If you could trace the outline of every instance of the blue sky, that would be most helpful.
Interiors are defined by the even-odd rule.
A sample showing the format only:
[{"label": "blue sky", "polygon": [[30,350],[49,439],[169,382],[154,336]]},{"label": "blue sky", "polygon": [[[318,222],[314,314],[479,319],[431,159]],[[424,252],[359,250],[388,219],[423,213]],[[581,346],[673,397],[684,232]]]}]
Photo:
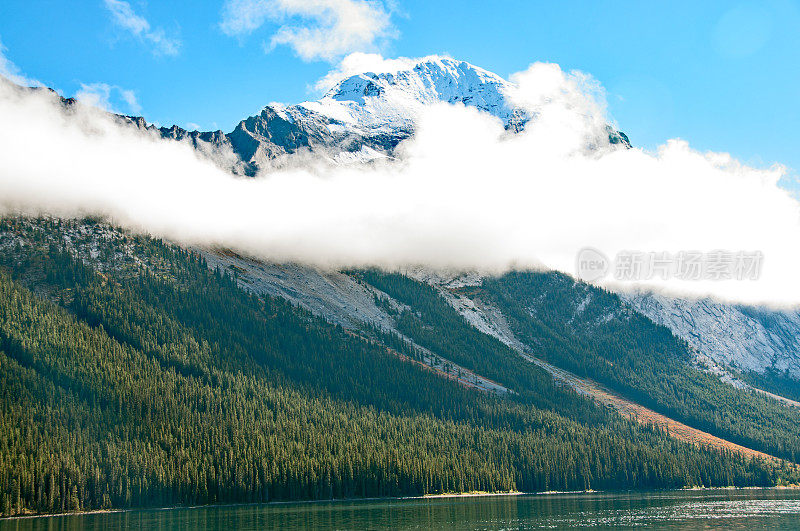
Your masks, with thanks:
[{"label": "blue sky", "polygon": [[[122,112],[138,112],[153,122],[228,131],[240,120],[273,101],[292,103],[315,96],[309,89],[346,51],[378,51],[387,57],[446,53],[506,76],[536,61],[558,62],[565,69],[578,69],[593,75],[606,89],[611,115],[636,145],[653,148],[669,138],[685,138],[697,149],[729,152],[744,162],[761,167],[776,162],[800,170],[800,2],[783,0],[752,2],[639,2],[579,1],[549,2],[514,0],[492,2],[409,0],[369,4],[375,26],[351,40],[335,41],[342,34],[322,35],[327,52],[301,42],[303,29],[319,27],[315,12],[338,2],[331,0],[309,0],[306,12],[293,11],[289,0],[227,0],[184,2],[101,0],[52,1],[4,0],[0,5],[0,33],[5,55],[24,74],[69,95],[107,85],[111,106]],[[230,20],[234,9],[250,11],[239,13],[238,26]],[[350,8],[364,0],[340,0]]]}]

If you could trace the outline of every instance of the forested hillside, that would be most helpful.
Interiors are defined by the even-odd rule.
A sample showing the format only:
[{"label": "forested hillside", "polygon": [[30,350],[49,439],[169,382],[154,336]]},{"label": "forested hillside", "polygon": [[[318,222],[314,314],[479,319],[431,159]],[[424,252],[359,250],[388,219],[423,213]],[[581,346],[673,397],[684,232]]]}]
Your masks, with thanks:
[{"label": "forested hillside", "polygon": [[[403,329],[433,351],[499,381],[514,391],[503,397],[466,388],[414,363],[415,349],[396,337],[365,328],[360,334],[330,324],[282,300],[247,294],[228,273],[210,270],[198,255],[149,238],[120,235],[100,224],[45,220],[4,220],[0,226],[0,496],[2,515],[183,504],[410,495],[462,491],[524,491],[776,484],[781,481],[797,481],[793,468],[682,444],[663,433],[632,423],[555,384],[547,374],[520,360],[502,344],[469,328],[457,315],[442,313],[441,300],[424,295],[415,311],[398,317]],[[383,287],[403,298],[404,279]],[[360,272],[363,281],[380,282],[376,273]]]},{"label": "forested hillside", "polygon": [[531,352],[549,362],[580,375],[592,378],[622,393],[635,401],[695,427],[739,444],[796,462],[800,459],[800,409],[790,407],[766,396],[733,387],[712,374],[707,374],[692,367],[689,346],[669,331],[628,308],[617,295],[576,281],[560,273],[511,273],[499,278],[486,280],[482,286],[482,293],[501,308],[519,339],[531,347]]},{"label": "forested hillside", "polygon": [[766,369],[764,373],[758,373],[754,371],[735,371],[737,377],[759,389],[776,394],[794,401],[800,401],[800,381],[785,372],[781,372],[770,369]]}]

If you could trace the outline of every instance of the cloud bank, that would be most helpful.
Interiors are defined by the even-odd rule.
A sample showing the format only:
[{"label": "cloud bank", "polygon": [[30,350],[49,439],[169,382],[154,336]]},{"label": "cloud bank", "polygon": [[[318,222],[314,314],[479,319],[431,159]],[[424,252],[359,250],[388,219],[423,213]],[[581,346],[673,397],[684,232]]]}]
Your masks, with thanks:
[{"label": "cloud bank", "polygon": [[113,21],[118,26],[149,45],[155,55],[175,56],[179,54],[182,43],[178,38],[168,37],[162,28],[152,28],[148,20],[137,14],[128,2],[123,0],[103,0],[104,5],[111,15]]},{"label": "cloud bank", "polygon": [[725,153],[700,153],[681,140],[670,140],[654,152],[609,146],[601,88],[585,74],[564,72],[555,64],[536,64],[511,78],[515,87],[510,97],[537,115],[521,134],[507,133],[498,119],[463,106],[435,105],[421,113],[416,136],[399,146],[399,161],[362,167],[316,167],[275,171],[249,179],[232,177],[197,155],[188,144],[161,140],[130,127],[121,127],[97,110],[84,105],[68,117],[50,95],[19,92],[4,84],[0,91],[0,212],[70,216],[101,215],[120,225],[185,244],[223,247],[271,261],[296,261],[324,267],[379,266],[391,268],[421,266],[440,269],[498,272],[511,268],[549,267],[573,274],[578,250],[589,245],[611,256],[622,250],[678,252],[682,250],[762,251],[765,260],[759,281],[649,281],[648,286],[684,293],[752,303],[799,304],[800,286],[795,274],[800,260],[800,207],[777,183],[783,168],[756,169],[741,164]]},{"label": "cloud bank", "polygon": [[353,52],[375,51],[384,41],[397,37],[397,32],[391,23],[391,13],[382,2],[375,0],[227,0],[224,5],[220,28],[226,34],[232,36],[243,36],[252,33],[268,21],[281,24],[270,40],[267,51],[283,45],[288,46],[301,58],[307,61],[319,59],[332,60]]}]

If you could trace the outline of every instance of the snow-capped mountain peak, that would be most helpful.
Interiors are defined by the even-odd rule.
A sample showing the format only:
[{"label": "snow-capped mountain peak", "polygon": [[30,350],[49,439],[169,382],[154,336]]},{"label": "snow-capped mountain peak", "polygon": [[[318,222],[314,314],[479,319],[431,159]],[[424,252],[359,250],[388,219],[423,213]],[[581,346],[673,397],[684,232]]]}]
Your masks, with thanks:
[{"label": "snow-capped mountain peak", "polygon": [[[378,67],[345,75],[319,99],[289,106],[270,104],[257,115],[242,120],[232,132],[225,134],[221,132],[205,133],[161,128],[161,136],[178,140],[189,139],[195,147],[234,172],[252,175],[263,169],[301,163],[308,158],[291,156],[297,153],[309,152],[335,163],[360,163],[393,156],[397,145],[414,134],[417,121],[425,107],[437,103],[462,104],[496,116],[510,130],[519,132],[533,116],[528,112],[512,104],[510,95],[516,86],[497,75],[467,62],[440,56],[431,56],[417,60],[402,59],[385,62]],[[627,137],[608,126],[609,143],[629,145]],[[125,119],[137,123],[137,118],[129,117]]]},{"label": "snow-capped mountain peak", "polygon": [[407,70],[379,74],[367,72],[349,77],[340,82],[322,98],[344,102],[350,101],[364,105],[369,97],[379,97],[390,98],[402,95],[404,99],[411,99],[420,103],[429,104],[442,101],[449,103],[463,103],[475,106],[494,114],[500,111],[508,111],[505,96],[510,84],[499,76],[463,61],[445,58],[423,60]]},{"label": "snow-capped mountain peak", "polygon": [[447,58],[436,57],[423,59],[406,69],[384,73],[364,72],[345,78],[328,91],[320,100],[301,104],[300,106],[338,121],[358,127],[363,130],[402,131],[408,132],[416,116],[423,106],[441,102],[454,104],[462,103],[492,114],[508,124],[514,111],[507,98],[509,83],[497,75],[463,61]]}]

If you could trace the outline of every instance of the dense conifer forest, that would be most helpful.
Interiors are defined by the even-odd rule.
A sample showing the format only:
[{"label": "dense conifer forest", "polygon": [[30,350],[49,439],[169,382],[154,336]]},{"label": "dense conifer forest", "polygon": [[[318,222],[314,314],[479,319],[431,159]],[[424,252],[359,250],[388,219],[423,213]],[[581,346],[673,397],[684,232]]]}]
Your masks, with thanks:
[{"label": "dense conifer forest", "polygon": [[793,377],[785,371],[780,371],[770,368],[763,373],[758,373],[754,371],[737,371],[735,374],[742,380],[747,383],[756,387],[792,400],[800,402],[800,380]]},{"label": "dense conifer forest", "polygon": [[[659,326],[625,306],[617,295],[576,281],[560,273],[527,273],[513,272],[497,278],[486,279],[479,288],[465,287],[503,310],[517,337],[530,347],[529,353],[580,376],[589,377],[656,411],[723,438],[795,462],[800,458],[800,410],[762,395],[737,389],[691,366],[690,347],[664,327]],[[515,388],[532,389],[523,379],[538,370],[497,341],[472,327],[430,286],[400,274],[371,270],[353,273],[416,310],[403,312],[399,320],[399,329],[420,343],[440,352],[464,366],[494,378]],[[750,380],[761,383],[771,376],[750,376]],[[780,389],[792,390],[789,382]],[[448,335],[439,334],[438,330],[448,330]]]},{"label": "dense conifer forest", "polygon": [[[506,385],[514,392],[500,396],[466,388],[413,362],[418,353],[400,338],[380,330],[344,330],[282,300],[244,292],[230,273],[210,270],[198,254],[146,237],[112,238],[91,252],[92,261],[79,260],[74,253],[77,222],[5,220],[0,223],[0,511],[4,515],[170,505],[412,495],[452,492],[670,488],[688,486],[767,485],[797,480],[794,467],[688,445],[650,427],[637,425],[553,383],[548,374],[522,360],[501,343],[474,330],[437,295],[405,277],[368,271],[351,273],[414,305],[397,318],[401,329],[431,351]],[[740,436],[791,458],[796,447],[774,410],[766,408],[760,419],[747,417],[742,425],[764,430],[760,438],[743,429]],[[590,348],[616,348],[578,336],[579,346],[557,354],[565,344],[545,335],[546,358],[589,363]],[[661,343],[641,343],[642,353],[663,348]],[[101,224],[84,223],[88,230],[104,231]],[[519,318],[520,333],[533,326]],[[709,426],[728,426],[711,416]],[[134,255],[117,252],[123,243]],[[632,391],[643,387],[632,377]],[[604,376],[590,365],[592,376]],[[497,286],[491,293],[508,295]]]},{"label": "dense conifer forest", "polygon": [[[482,288],[510,319],[516,334],[528,345],[535,345],[534,354],[579,375],[590,377],[624,394],[635,401],[678,420],[736,443],[796,462],[800,459],[800,410],[755,392],[736,389],[713,375],[697,370],[691,366],[691,347],[668,330],[626,307],[615,294],[577,282],[562,273],[512,273],[484,282]],[[767,377],[758,378],[762,383]]]}]

